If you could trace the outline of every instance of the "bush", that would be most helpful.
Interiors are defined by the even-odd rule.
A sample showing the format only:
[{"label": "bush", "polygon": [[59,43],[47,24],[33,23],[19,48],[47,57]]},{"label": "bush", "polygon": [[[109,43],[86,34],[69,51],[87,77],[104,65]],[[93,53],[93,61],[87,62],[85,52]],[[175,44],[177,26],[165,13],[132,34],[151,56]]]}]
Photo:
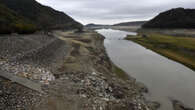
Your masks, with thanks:
[{"label": "bush", "polygon": [[32,33],[36,31],[36,27],[35,26],[31,24],[18,23],[14,24],[14,28],[13,26],[14,32],[21,34],[27,34]]}]

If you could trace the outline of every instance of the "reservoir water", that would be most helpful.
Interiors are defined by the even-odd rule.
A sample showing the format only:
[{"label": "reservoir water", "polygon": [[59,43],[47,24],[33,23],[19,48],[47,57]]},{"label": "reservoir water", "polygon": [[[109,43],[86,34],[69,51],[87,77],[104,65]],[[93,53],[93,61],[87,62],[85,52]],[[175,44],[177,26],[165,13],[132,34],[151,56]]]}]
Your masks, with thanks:
[{"label": "reservoir water", "polygon": [[181,64],[171,60],[154,52],[145,48],[138,44],[131,41],[123,40],[124,37],[129,34],[130,35],[134,35],[137,33],[131,32],[126,32],[117,30],[107,29],[101,29],[96,31],[106,37],[104,43],[107,53],[112,61],[118,66],[124,70],[125,71],[131,76],[137,79],[137,81],[141,82],[145,84],[149,90],[149,92],[146,96],[149,100],[156,101],[157,101],[162,104],[160,110],[173,110],[171,99],[178,100],[182,102],[186,105],[190,107],[195,109],[195,72],[190,69],[187,67]]}]

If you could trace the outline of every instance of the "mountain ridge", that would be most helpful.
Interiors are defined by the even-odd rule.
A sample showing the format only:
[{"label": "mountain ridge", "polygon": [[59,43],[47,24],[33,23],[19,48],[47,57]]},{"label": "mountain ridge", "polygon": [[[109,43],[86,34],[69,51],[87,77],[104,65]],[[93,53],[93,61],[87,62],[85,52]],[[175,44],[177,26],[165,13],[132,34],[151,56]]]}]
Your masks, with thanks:
[{"label": "mountain ridge", "polygon": [[195,28],[195,9],[189,9],[179,8],[176,8],[169,10],[161,13],[155,17],[154,18],[143,25],[142,28],[189,28],[187,29],[191,28]]}]

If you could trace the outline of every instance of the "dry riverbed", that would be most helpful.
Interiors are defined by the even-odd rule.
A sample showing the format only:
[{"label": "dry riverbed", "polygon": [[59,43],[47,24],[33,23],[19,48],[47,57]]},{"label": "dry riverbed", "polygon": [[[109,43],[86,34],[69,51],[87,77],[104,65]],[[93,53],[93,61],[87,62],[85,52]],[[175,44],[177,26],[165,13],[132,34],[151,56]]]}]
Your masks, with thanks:
[{"label": "dry riverbed", "polygon": [[147,91],[146,87],[142,84],[138,83],[134,78],[129,77],[121,70],[112,64],[106,53],[103,45],[104,37],[92,31],[88,31],[83,33],[75,33],[72,31],[65,32],[59,31],[55,31],[50,34],[50,36],[42,34],[29,35],[23,36],[7,36],[1,37],[1,57],[0,61],[1,67],[1,74],[5,74],[3,71],[7,72],[18,77],[21,77],[31,81],[33,83],[40,84],[43,92],[39,93],[33,88],[29,89],[24,85],[18,84],[16,79],[14,83],[8,79],[0,78],[0,104],[3,110],[23,109],[27,110],[31,109],[36,110],[155,110],[160,105],[157,103],[146,101],[142,94]]}]

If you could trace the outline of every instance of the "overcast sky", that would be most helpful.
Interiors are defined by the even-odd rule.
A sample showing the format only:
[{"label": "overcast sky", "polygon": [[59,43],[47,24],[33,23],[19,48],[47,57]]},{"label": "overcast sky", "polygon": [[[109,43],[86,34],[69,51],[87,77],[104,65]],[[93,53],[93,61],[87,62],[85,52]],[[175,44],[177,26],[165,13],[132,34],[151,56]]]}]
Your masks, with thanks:
[{"label": "overcast sky", "polygon": [[75,19],[76,20],[84,24],[92,23],[101,24],[112,24],[120,22],[130,21],[147,20],[152,18],[158,14],[160,12],[173,8],[181,7],[188,8],[195,8],[195,0],[36,0],[42,4],[53,7],[54,9],[59,10],[64,12]]}]

